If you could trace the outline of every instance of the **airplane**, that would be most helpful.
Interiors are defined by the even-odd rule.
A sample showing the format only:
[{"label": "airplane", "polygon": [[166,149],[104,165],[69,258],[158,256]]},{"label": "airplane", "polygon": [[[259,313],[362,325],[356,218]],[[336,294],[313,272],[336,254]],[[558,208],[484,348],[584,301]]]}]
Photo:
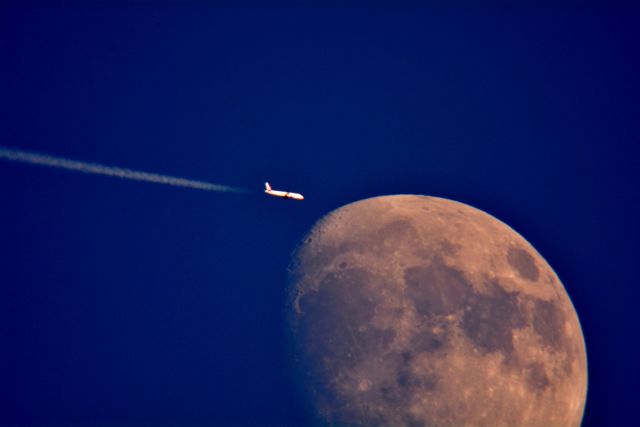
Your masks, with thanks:
[{"label": "airplane", "polygon": [[287,199],[292,199],[300,201],[304,199],[303,195],[299,193],[288,192],[284,191],[273,190],[271,186],[268,182],[265,182],[265,193],[272,196],[279,197]]}]

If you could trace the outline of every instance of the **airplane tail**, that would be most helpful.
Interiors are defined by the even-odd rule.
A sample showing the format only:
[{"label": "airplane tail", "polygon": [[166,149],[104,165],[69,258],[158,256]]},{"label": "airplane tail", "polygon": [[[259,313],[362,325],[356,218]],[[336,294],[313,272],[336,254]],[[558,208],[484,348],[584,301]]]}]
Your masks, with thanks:
[{"label": "airplane tail", "polygon": [[271,185],[267,182],[265,182],[265,190],[267,191],[271,191],[272,189]]}]

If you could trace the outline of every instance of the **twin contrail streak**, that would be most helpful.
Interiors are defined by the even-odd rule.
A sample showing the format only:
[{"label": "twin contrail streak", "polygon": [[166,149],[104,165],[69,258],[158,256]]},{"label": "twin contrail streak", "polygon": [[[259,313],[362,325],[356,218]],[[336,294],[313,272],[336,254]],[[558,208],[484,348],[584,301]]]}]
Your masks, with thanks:
[{"label": "twin contrail streak", "polygon": [[91,174],[108,176],[131,180],[140,181],[201,190],[217,192],[244,192],[244,190],[239,188],[199,181],[132,170],[123,168],[107,166],[98,164],[72,160],[54,156],[32,152],[2,147],[0,147],[0,159],[4,159],[10,161],[51,167]]}]

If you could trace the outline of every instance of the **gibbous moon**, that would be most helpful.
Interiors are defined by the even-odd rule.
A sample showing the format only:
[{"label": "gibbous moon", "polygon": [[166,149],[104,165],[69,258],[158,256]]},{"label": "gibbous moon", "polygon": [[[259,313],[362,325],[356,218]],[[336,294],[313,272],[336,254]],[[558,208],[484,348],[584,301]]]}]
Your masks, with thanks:
[{"label": "gibbous moon", "polygon": [[306,391],[319,419],[329,425],[352,426],[488,426],[579,426],[583,415],[587,385],[587,365],[584,341],[578,318],[567,292],[550,266],[528,242],[508,226],[484,212],[464,204],[440,198],[404,195],[372,198],[353,203],[333,211],[316,224],[294,254],[290,273],[289,310],[297,377]]}]

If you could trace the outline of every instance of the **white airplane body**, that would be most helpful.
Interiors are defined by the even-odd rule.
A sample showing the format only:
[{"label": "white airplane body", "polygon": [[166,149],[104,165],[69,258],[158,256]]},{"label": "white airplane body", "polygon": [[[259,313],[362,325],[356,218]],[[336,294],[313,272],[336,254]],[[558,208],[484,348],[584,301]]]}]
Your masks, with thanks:
[{"label": "white airplane body", "polygon": [[290,192],[285,191],[273,190],[270,184],[267,181],[265,184],[265,193],[272,196],[277,197],[288,199],[299,200],[299,201],[304,200],[303,194]]}]

